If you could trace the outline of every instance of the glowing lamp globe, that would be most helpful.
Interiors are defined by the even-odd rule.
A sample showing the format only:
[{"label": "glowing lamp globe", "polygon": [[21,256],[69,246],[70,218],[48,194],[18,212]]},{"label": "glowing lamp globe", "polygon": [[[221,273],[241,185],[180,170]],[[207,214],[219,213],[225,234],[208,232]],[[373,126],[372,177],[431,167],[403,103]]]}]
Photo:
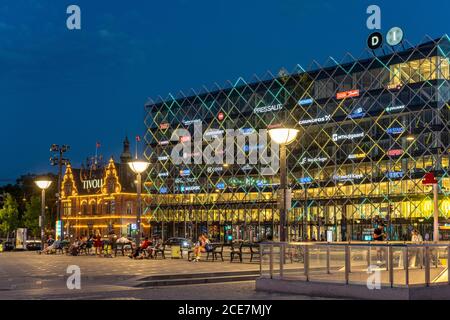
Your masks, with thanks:
[{"label": "glowing lamp globe", "polygon": [[35,183],[40,189],[45,190],[49,188],[52,182],[53,181],[47,180],[38,180],[36,181],[35,182]]},{"label": "glowing lamp globe", "polygon": [[288,145],[295,141],[296,138],[299,132],[299,130],[287,128],[275,128],[277,129],[273,129],[269,130],[269,134],[272,140],[276,143],[280,145]]},{"label": "glowing lamp globe", "polygon": [[128,163],[129,166],[132,171],[137,174],[143,173],[146,169],[147,170],[150,164],[149,162],[136,160]]}]

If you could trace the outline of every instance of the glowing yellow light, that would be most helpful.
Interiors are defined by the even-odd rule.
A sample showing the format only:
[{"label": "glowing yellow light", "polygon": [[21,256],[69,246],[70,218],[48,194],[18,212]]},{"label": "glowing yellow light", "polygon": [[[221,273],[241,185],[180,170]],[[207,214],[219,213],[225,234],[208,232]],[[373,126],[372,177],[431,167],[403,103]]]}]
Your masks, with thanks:
[{"label": "glowing yellow light", "polygon": [[277,129],[273,129],[269,130],[269,134],[272,140],[276,143],[282,145],[288,145],[293,142],[296,138],[299,132],[299,130],[287,128],[279,128]]},{"label": "glowing yellow light", "polygon": [[35,183],[40,189],[44,190],[49,188],[52,183],[52,181],[43,179],[41,180],[39,180],[35,181]]}]

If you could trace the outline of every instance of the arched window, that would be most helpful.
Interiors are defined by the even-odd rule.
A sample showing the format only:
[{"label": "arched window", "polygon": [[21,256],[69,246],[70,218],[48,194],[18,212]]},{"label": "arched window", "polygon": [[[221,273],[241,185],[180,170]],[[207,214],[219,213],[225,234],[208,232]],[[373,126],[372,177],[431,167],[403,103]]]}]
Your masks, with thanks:
[{"label": "arched window", "polygon": [[85,215],[88,213],[88,206],[86,202],[83,202],[81,205],[81,212],[84,216]]},{"label": "arched window", "polygon": [[96,215],[97,213],[97,203],[95,201],[91,201],[93,202],[90,202],[90,210],[91,208],[90,212],[92,215]]}]

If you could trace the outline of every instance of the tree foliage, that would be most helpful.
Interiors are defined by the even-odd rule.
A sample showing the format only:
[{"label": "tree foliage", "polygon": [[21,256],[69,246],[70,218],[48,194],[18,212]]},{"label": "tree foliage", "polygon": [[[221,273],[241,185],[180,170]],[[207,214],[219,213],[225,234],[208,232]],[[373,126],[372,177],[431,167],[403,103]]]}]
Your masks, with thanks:
[{"label": "tree foliage", "polygon": [[41,201],[39,197],[37,196],[32,196],[29,202],[26,203],[23,219],[24,226],[28,229],[29,234],[30,234],[36,237],[40,235],[39,219],[41,208]]},{"label": "tree foliage", "polygon": [[4,203],[3,207],[0,211],[0,231],[8,237],[9,237],[10,233],[15,230],[18,226],[19,222],[19,215],[18,204],[16,200],[10,195],[12,194],[7,194]]}]

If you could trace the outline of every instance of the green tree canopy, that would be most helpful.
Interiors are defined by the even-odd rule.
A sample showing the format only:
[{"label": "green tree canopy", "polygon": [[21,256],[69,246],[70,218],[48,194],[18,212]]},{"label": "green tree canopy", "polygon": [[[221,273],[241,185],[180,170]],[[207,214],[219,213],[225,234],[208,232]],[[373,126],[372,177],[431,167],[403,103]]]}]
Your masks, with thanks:
[{"label": "green tree canopy", "polygon": [[11,232],[15,230],[18,226],[19,220],[19,214],[18,205],[15,199],[10,195],[12,194],[7,194],[5,201],[4,200],[4,205],[2,209],[0,209],[0,231],[8,237]]},{"label": "green tree canopy", "polygon": [[40,234],[39,219],[41,208],[41,201],[39,197],[37,196],[32,196],[29,202],[26,203],[26,205],[23,219],[24,225],[28,230],[29,233],[36,237]]}]

